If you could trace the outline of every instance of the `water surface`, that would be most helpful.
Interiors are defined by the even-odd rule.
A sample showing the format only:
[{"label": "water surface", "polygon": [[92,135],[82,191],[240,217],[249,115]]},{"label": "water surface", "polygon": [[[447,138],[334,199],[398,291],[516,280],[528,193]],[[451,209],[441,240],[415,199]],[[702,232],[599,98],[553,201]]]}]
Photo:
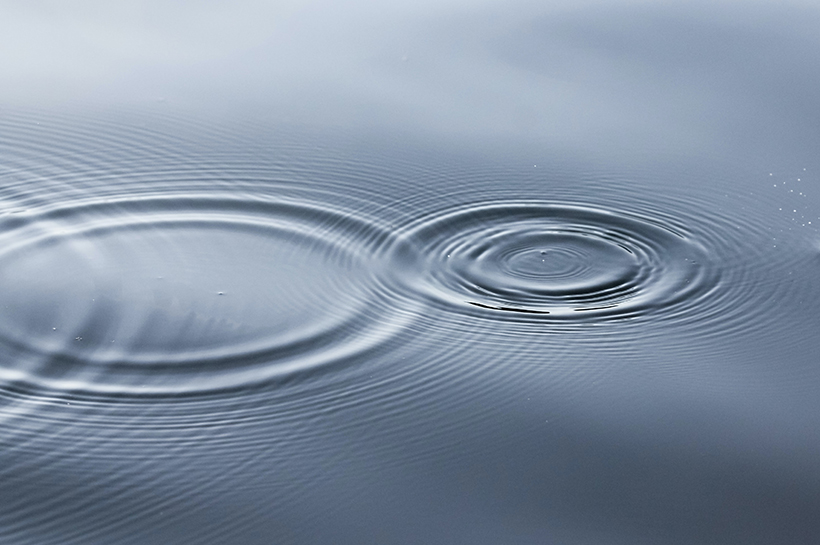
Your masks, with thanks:
[{"label": "water surface", "polygon": [[0,57],[4,81],[0,114],[0,476],[0,540],[4,543],[814,543],[820,502],[817,308],[820,300],[820,200],[817,121],[817,10],[814,6],[650,5],[619,2],[581,6],[494,5],[394,6],[300,4],[272,7],[248,1],[230,12],[216,6],[114,8],[36,13],[23,5],[10,10],[15,32],[41,41]]}]

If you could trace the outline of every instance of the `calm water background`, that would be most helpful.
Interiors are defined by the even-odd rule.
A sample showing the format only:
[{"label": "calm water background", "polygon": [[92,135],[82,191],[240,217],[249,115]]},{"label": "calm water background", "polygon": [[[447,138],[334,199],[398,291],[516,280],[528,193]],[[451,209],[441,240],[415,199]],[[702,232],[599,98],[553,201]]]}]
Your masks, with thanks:
[{"label": "calm water background", "polygon": [[483,543],[650,544],[815,543],[820,532],[820,315],[820,33],[820,10],[815,3],[511,3],[450,1],[446,3],[186,3],[7,2],[0,23],[0,543],[64,544],[117,543]]}]

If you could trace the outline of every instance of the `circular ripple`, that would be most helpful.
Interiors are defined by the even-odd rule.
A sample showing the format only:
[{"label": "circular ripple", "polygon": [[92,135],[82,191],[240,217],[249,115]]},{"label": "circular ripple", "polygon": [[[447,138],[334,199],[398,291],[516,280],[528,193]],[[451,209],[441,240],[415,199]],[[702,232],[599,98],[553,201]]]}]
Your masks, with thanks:
[{"label": "circular ripple", "polygon": [[400,277],[404,284],[439,303],[464,309],[466,305],[486,311],[537,315],[540,319],[581,320],[592,318],[626,318],[660,312],[704,296],[716,286],[719,280],[717,269],[708,265],[708,250],[681,232],[648,217],[575,205],[513,202],[472,205],[426,218],[412,225],[402,233],[394,247],[395,257],[402,262]]},{"label": "circular ripple", "polygon": [[32,214],[8,214],[1,220],[0,282],[4,287],[4,304],[0,319],[0,346],[7,356],[0,373],[6,385],[106,395],[182,394],[248,387],[292,374],[344,362],[378,346],[401,327],[399,316],[373,301],[372,281],[379,268],[374,249],[383,244],[387,234],[375,225],[354,216],[301,203],[241,201],[224,198],[164,197],[65,204]]}]

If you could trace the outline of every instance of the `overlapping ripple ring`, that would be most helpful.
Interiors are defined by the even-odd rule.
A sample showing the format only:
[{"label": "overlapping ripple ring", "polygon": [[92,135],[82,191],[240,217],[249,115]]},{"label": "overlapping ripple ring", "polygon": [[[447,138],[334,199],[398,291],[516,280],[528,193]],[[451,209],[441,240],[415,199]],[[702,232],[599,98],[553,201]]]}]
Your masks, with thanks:
[{"label": "overlapping ripple ring", "polygon": [[441,308],[494,320],[507,319],[563,323],[633,319],[675,313],[708,297],[721,280],[719,268],[710,266],[709,248],[672,225],[646,215],[568,203],[530,202],[478,203],[431,215],[409,225],[398,236],[392,250],[398,263],[400,290],[411,290]]},{"label": "overlapping ripple ring", "polygon": [[312,372],[330,365],[340,365],[382,344],[400,330],[407,314],[393,313],[373,300],[370,284],[379,267],[375,251],[388,237],[386,230],[356,215],[305,202],[238,198],[210,194],[142,196],[55,204],[32,211],[15,211],[0,216],[0,281],[4,287],[4,311],[0,316],[0,349],[6,363],[0,368],[4,388],[102,396],[186,395],[249,388],[298,373]]}]

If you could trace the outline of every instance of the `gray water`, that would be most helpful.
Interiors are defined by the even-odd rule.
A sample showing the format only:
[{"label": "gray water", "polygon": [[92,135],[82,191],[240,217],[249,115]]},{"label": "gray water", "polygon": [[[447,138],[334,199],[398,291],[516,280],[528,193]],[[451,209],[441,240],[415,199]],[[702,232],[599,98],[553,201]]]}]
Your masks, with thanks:
[{"label": "gray water", "polygon": [[820,63],[820,8],[813,4],[588,2],[568,4],[451,2],[441,4],[217,3],[8,3],[0,20],[0,536],[2,544],[366,544],[655,544],[816,543],[820,532],[820,315]]}]

